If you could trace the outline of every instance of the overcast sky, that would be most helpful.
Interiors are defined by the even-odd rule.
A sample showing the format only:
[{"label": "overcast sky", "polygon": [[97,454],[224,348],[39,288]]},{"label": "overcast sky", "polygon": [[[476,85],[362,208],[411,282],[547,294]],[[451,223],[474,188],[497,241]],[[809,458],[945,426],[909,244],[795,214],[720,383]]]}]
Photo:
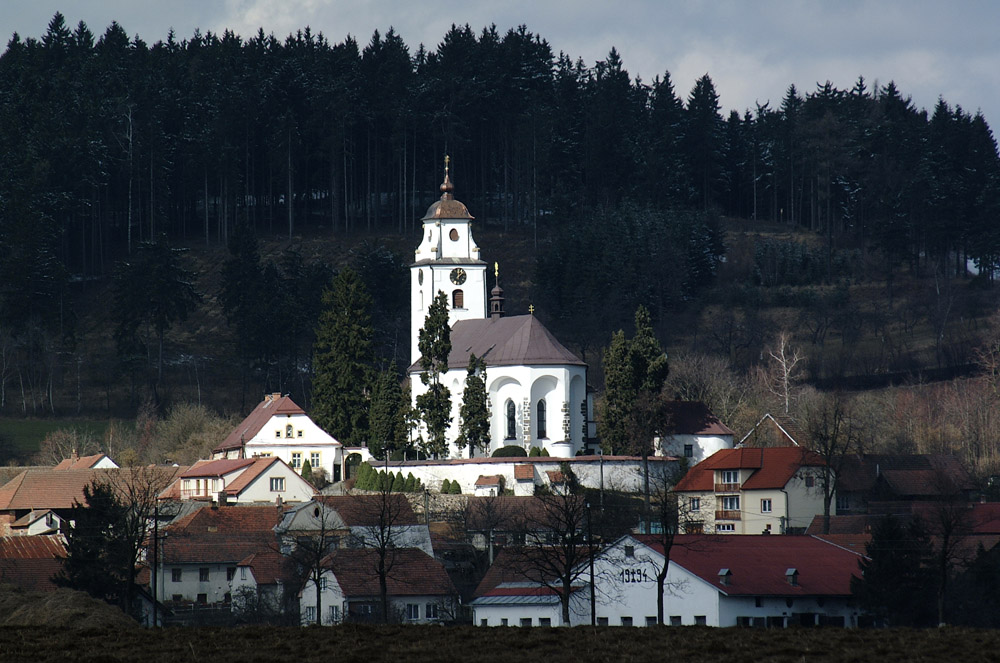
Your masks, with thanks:
[{"label": "overcast sky", "polygon": [[477,32],[494,23],[501,33],[522,23],[548,41],[555,53],[562,51],[591,65],[616,46],[630,75],[648,81],[668,70],[678,93],[685,100],[696,79],[707,72],[715,83],[724,111],[753,109],[758,102],[777,107],[789,84],[794,83],[802,93],[814,91],[816,84],[827,80],[845,90],[861,75],[871,84],[891,81],[918,106],[932,110],[939,96],[973,114],[980,109],[993,128],[1000,120],[1000,2],[989,0],[934,2],[923,0],[836,1],[644,0],[509,0],[490,2],[477,0],[87,0],[0,0],[0,29],[8,39],[13,32],[40,38],[54,12],[62,10],[71,28],[83,19],[98,37],[113,19],[150,44],[164,39],[172,26],[179,40],[189,38],[196,28],[218,32],[228,28],[247,37],[260,28],[281,38],[307,25],[336,43],[350,33],[365,45],[374,31],[394,27],[414,52],[420,42],[433,50],[452,23],[469,25]]}]

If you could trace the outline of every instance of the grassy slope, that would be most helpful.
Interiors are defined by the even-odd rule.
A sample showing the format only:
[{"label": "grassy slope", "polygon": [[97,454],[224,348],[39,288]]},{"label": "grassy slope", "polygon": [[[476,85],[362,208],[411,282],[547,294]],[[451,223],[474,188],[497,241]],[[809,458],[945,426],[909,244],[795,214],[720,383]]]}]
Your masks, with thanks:
[{"label": "grassy slope", "polygon": [[884,663],[953,660],[991,660],[1000,641],[1000,632],[949,628],[921,630],[804,630],[712,629],[703,627],[530,629],[504,628],[375,627],[343,626],[298,628],[251,627],[225,630],[191,628],[153,631],[95,629],[51,631],[44,629],[0,628],[0,661],[91,661],[163,661],[196,660],[253,662],[258,661],[405,661],[409,663],[428,663],[515,659],[518,663],[576,661],[688,661],[734,663],[877,660]]}]

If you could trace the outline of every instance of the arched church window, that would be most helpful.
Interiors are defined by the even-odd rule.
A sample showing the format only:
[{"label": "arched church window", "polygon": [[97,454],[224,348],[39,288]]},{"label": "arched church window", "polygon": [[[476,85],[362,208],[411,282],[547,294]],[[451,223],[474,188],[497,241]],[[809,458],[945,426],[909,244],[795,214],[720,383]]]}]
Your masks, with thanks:
[{"label": "arched church window", "polygon": [[286,427],[286,438],[292,438],[293,436],[293,428],[292,424],[288,424]]},{"label": "arched church window", "polygon": [[546,423],[546,407],[545,400],[543,399],[538,401],[536,408],[537,412],[537,436],[539,439],[543,439],[547,438]]},{"label": "arched church window", "polygon": [[464,308],[464,295],[463,290],[459,289],[455,289],[452,294],[452,304],[454,309],[459,309]]},{"label": "arched church window", "polygon": [[505,439],[511,440],[516,438],[516,409],[513,401],[508,399],[506,403],[506,434]]}]

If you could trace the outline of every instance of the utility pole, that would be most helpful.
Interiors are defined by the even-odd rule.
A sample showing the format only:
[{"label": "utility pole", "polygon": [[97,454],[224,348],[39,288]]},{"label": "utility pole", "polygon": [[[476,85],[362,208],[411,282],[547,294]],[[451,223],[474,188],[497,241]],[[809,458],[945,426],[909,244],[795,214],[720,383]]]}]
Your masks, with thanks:
[{"label": "utility pole", "polygon": [[589,501],[585,503],[587,514],[587,532],[589,559],[590,587],[590,599],[591,625],[596,627],[596,604],[595,583],[594,560],[593,539],[591,521],[591,507]]}]

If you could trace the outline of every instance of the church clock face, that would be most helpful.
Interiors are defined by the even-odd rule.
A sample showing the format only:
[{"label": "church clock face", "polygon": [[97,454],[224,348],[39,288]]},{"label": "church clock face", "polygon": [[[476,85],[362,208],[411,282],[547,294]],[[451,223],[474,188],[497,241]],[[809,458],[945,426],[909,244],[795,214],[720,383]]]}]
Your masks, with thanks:
[{"label": "church clock face", "polygon": [[466,281],[467,275],[465,270],[461,268],[456,268],[451,271],[450,275],[450,279],[454,285],[462,285]]}]

